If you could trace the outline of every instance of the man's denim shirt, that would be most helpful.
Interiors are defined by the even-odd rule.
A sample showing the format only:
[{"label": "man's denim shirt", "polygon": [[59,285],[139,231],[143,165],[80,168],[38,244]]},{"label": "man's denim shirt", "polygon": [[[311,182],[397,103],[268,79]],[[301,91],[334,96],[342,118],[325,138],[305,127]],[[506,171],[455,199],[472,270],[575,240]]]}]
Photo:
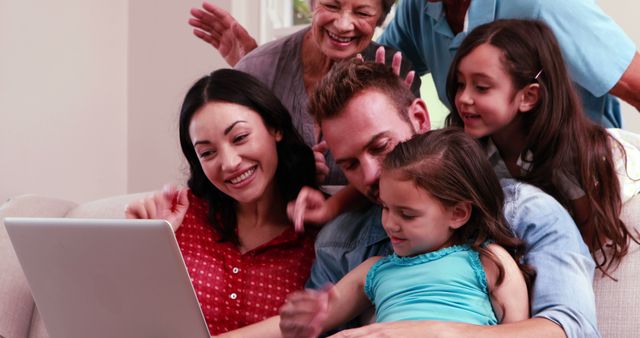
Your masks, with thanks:
[{"label": "man's denim shirt", "polygon": [[[557,201],[537,188],[511,179],[502,179],[501,183],[505,194],[505,217],[518,237],[525,240],[527,252],[523,262],[533,266],[537,273],[532,292],[531,309],[532,316],[546,318],[562,326],[568,337],[600,337],[597,329],[594,294],[592,286],[595,264],[572,218]],[[361,211],[345,213],[325,226],[316,240],[316,258],[307,287],[318,288],[328,283],[335,284],[347,273],[369,257],[388,255],[393,251],[381,224],[381,209],[377,205]]]}]

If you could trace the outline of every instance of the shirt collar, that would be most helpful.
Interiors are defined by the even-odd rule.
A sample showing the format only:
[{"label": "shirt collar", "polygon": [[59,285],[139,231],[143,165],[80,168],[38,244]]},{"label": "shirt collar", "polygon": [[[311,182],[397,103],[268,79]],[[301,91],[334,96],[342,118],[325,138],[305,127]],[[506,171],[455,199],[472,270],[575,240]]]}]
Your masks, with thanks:
[{"label": "shirt collar", "polygon": [[[490,137],[487,137],[485,141],[485,152],[490,162],[494,168],[498,177],[512,177],[505,164],[495,144]],[[523,159],[522,153],[517,159],[516,164],[521,170],[524,173],[528,172],[531,168],[533,160],[533,153],[528,149]]]}]

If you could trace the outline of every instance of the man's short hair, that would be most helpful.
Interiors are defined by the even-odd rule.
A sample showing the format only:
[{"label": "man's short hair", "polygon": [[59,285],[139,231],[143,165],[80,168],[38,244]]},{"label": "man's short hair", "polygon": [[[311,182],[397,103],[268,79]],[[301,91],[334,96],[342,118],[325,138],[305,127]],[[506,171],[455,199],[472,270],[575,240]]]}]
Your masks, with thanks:
[{"label": "man's short hair", "polygon": [[397,109],[397,112],[404,121],[409,121],[407,109],[416,98],[409,88],[400,77],[396,75],[390,67],[379,63],[353,58],[336,64],[333,68],[316,86],[310,98],[309,105],[309,111],[319,124],[326,119],[339,116],[343,109],[353,97],[365,90],[375,90],[385,95]]}]

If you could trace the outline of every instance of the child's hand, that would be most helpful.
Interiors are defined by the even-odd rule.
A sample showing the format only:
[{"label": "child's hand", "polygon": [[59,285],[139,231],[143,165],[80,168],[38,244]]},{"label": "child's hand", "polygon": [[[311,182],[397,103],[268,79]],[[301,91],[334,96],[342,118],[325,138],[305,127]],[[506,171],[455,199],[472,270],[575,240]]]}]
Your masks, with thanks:
[{"label": "child's hand", "polygon": [[131,219],[163,219],[167,221],[171,224],[173,231],[176,231],[182,222],[189,206],[188,193],[188,188],[177,189],[174,185],[166,184],[163,189],[146,198],[127,205],[125,209],[125,217]]},{"label": "child's hand", "polygon": [[307,290],[295,292],[289,295],[285,303],[280,309],[280,330],[284,338],[315,338],[324,330],[323,325],[328,316],[330,294],[334,286],[330,285],[320,290]]},{"label": "child's hand", "polygon": [[333,214],[329,209],[327,202],[322,192],[309,187],[303,187],[300,191],[296,200],[289,203],[287,207],[287,212],[289,217],[294,223],[295,228],[298,233],[304,231],[304,223],[323,224],[332,218]]}]

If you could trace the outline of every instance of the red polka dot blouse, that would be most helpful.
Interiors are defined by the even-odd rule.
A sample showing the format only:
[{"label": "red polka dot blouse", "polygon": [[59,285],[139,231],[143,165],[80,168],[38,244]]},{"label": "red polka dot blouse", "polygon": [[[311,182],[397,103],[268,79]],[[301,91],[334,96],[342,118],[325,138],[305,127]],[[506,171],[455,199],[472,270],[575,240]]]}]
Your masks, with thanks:
[{"label": "red polka dot blouse", "polygon": [[251,251],[241,254],[238,248],[230,242],[224,242],[207,220],[207,202],[189,194],[190,207],[181,226],[175,234],[211,335],[216,335],[257,322],[277,314],[287,295],[293,291],[302,289],[309,275],[314,256],[314,233],[297,234],[291,227],[269,242]]}]

